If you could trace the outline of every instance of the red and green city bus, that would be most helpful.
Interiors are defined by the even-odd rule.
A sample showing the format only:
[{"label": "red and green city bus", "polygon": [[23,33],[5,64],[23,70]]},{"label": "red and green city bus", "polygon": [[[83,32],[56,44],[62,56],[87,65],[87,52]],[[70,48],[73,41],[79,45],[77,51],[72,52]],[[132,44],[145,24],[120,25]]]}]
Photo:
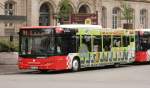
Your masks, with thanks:
[{"label": "red and green city bus", "polygon": [[150,60],[150,29],[139,29],[137,30],[136,31],[136,55],[135,62],[141,63],[142,62],[149,62]]},{"label": "red and green city bus", "polygon": [[71,25],[49,26],[42,26],[26,27],[22,27],[20,30],[19,37],[20,35],[20,41],[19,46],[20,44],[19,56],[18,65],[20,69],[32,69],[44,71],[51,70],[63,70],[72,69],[73,71],[77,71],[81,68],[91,67],[95,67],[108,65],[112,65],[117,66],[121,64],[124,64],[133,62],[135,58],[135,31],[131,30],[115,29],[104,29],[100,26],[96,25],[81,25],[77,24],[75,25]]}]

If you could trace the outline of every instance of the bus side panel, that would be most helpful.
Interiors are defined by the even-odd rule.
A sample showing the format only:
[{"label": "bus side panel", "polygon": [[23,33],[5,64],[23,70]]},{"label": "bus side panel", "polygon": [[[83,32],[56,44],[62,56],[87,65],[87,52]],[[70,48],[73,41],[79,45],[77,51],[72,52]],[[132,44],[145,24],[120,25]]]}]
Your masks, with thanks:
[{"label": "bus side panel", "polygon": [[67,62],[68,62],[67,56],[59,56],[61,57],[57,57],[55,61],[55,69],[58,70],[64,70],[68,68]]},{"label": "bus side panel", "polygon": [[143,51],[137,51],[136,53],[135,62],[146,62],[148,57],[147,52]]}]

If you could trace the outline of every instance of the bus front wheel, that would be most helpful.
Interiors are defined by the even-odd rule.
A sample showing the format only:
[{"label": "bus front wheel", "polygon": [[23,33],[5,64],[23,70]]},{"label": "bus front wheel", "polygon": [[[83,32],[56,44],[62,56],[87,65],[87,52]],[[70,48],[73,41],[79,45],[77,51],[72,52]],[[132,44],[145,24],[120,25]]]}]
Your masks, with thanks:
[{"label": "bus front wheel", "polygon": [[72,71],[74,72],[79,71],[80,67],[80,65],[79,60],[75,59],[74,59],[72,63]]}]

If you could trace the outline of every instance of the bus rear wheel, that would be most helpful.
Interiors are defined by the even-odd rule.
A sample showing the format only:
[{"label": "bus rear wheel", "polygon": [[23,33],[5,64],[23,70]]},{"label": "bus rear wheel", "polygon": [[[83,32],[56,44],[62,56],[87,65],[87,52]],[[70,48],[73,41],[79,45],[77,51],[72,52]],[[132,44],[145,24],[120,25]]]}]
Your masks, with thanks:
[{"label": "bus rear wheel", "polygon": [[74,72],[79,71],[80,67],[80,65],[79,60],[75,59],[74,59],[72,63],[72,71]]}]

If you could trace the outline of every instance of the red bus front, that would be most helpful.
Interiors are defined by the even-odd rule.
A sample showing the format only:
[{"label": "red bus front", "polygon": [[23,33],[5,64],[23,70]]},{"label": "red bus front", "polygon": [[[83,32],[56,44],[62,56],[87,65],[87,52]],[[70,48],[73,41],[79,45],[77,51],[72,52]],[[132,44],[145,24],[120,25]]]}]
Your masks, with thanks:
[{"label": "red bus front", "polygon": [[[72,51],[74,50],[73,47],[75,46],[70,43],[68,43],[73,41],[72,37],[73,33],[66,34],[60,30],[54,27],[32,27],[30,28],[22,28],[20,31],[20,47],[19,56],[18,65],[20,69],[26,69],[43,70],[62,70],[69,69],[68,66],[68,64],[69,60],[67,56],[69,52],[74,52]],[[71,51],[70,50],[71,48]]]}]

